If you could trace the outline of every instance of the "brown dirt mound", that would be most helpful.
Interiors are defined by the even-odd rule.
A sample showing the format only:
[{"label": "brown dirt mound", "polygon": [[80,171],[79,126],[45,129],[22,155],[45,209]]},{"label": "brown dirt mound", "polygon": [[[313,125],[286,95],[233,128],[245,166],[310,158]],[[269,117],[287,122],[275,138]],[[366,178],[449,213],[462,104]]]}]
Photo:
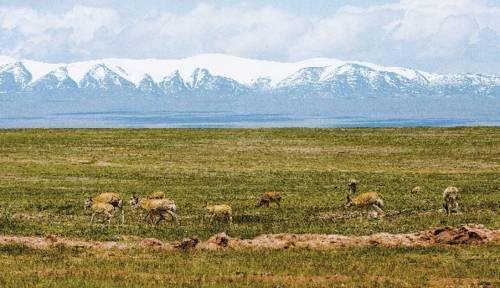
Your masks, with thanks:
[{"label": "brown dirt mound", "polygon": [[79,247],[93,249],[116,249],[149,248],[168,250],[180,250],[195,249],[208,250],[231,249],[237,250],[246,249],[287,249],[291,248],[326,249],[332,249],[344,247],[378,246],[393,247],[424,247],[436,245],[467,245],[492,243],[496,245],[500,244],[500,230],[489,230],[482,225],[472,224],[455,227],[438,228],[414,233],[400,234],[381,233],[365,236],[352,236],[332,234],[268,234],[260,235],[252,239],[243,239],[230,237],[224,232],[214,235],[206,241],[199,241],[196,237],[186,238],[181,241],[162,241],[154,238],[122,237],[120,241],[109,241],[105,242],[72,240],[62,238],[52,235],[48,235],[44,237],[18,236],[0,236],[0,245],[16,243],[39,249],[45,249],[59,245],[70,247]]}]

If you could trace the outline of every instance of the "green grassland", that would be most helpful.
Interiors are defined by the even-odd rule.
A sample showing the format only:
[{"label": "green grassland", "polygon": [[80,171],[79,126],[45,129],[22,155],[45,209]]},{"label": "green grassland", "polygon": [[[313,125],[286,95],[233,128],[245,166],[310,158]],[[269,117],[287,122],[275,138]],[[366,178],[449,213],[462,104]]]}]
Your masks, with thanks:
[{"label": "green grassland", "polygon": [[[479,223],[495,229],[500,229],[500,128],[483,128],[353,129],[210,129],[0,130],[0,235],[38,235],[55,234],[63,237],[96,240],[112,240],[118,235],[131,235],[169,240],[195,235],[203,239],[222,231],[234,236],[248,238],[264,233],[332,233],[361,235],[382,232],[398,233],[419,231],[438,226]],[[431,285],[441,277],[472,279],[486,279],[486,285],[500,275],[498,246],[466,248],[376,249],[351,249],[323,252],[302,251],[246,252],[194,252],[190,254],[144,251],[114,252],[115,256],[105,257],[94,251],[37,251],[22,247],[7,245],[0,248],[0,264],[18,273],[20,278],[0,276],[0,286],[12,285],[16,279],[29,282],[44,279],[44,286],[76,286],[84,278],[98,286],[119,286],[124,283],[134,286],[133,277],[137,277],[136,285],[155,282],[197,287],[202,279],[206,285],[232,284],[269,287],[283,282],[285,286],[332,286],[320,281],[336,281],[350,286],[370,283],[382,286]],[[141,222],[139,214],[126,205],[126,223],[121,225],[115,220],[107,230],[98,225],[89,225],[90,213],[82,208],[85,197],[108,191],[119,192],[127,199],[135,193],[144,195],[156,190],[162,190],[177,203],[180,225],[164,222],[156,226]],[[358,192],[375,191],[383,195],[387,217],[370,221],[356,208],[343,209],[348,178],[359,179]],[[231,204],[235,224],[203,223],[203,207],[206,202]],[[451,184],[460,188],[462,213],[449,217],[440,211],[442,190]],[[263,191],[279,191],[283,194],[282,208],[256,208],[257,199]],[[95,265],[106,266],[116,283],[95,271]],[[424,187],[422,194],[411,195],[410,190],[415,184]],[[307,275],[318,275],[320,283],[307,280]],[[264,271],[281,277],[263,277]],[[44,271],[53,277],[45,278],[37,271]],[[364,272],[370,276],[365,279],[360,276]],[[422,272],[419,278],[412,271]],[[215,273],[205,278],[204,273]]]},{"label": "green grassland", "polygon": [[406,248],[384,248],[380,247],[345,249],[326,251],[294,250],[272,251],[167,252],[150,250],[100,251],[60,248],[45,250],[31,250],[23,245],[0,246],[0,259],[4,273],[0,273],[0,287],[206,287],[496,287],[500,286],[499,273],[498,247]]}]

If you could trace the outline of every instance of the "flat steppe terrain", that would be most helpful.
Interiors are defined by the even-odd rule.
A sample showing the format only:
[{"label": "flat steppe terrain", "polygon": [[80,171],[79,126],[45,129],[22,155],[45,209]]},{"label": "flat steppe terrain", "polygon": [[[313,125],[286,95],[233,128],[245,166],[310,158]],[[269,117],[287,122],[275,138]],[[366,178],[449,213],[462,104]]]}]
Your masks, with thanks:
[{"label": "flat steppe terrain", "polygon": [[[500,128],[336,129],[68,129],[0,130],[0,235],[56,237],[89,241],[111,241],[126,237],[154,238],[164,241],[172,241],[195,235],[202,240],[222,231],[233,237],[252,238],[262,234],[289,233],[310,233],[356,235],[368,235],[376,233],[408,233],[439,227],[476,223],[494,230],[500,228]],[[0,286],[96,287],[155,286],[212,287],[237,286],[266,287],[325,287],[334,286],[389,287],[432,286],[493,287],[500,284],[500,248],[497,244],[418,247],[356,247],[320,250],[298,248],[282,250],[165,251],[151,248],[94,250],[58,245],[48,249],[37,249],[21,244],[0,244]],[[164,221],[155,226],[142,221],[142,215],[127,204],[133,194],[144,195],[157,190],[163,191],[177,203],[180,225]],[[125,197],[125,224],[121,225],[116,217],[108,228],[98,224],[90,225],[90,212],[83,209],[84,199],[101,192],[119,192]],[[358,192],[375,191],[384,196],[386,217],[369,220],[364,209],[343,208],[350,177],[359,180]],[[204,205],[207,201],[212,204],[224,203],[233,206],[233,224],[203,221]],[[440,211],[443,189],[452,185],[460,189],[461,214],[449,216]],[[266,191],[280,191],[283,197],[281,207],[255,208],[259,195]],[[409,192],[417,184],[424,190],[416,195]]]}]

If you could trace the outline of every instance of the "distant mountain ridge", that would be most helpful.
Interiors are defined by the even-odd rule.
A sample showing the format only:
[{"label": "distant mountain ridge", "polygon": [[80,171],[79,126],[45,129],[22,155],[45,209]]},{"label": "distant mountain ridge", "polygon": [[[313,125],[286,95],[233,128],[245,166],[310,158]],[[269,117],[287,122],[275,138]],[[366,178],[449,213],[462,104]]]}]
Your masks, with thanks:
[{"label": "distant mountain ridge", "polygon": [[357,112],[361,115],[370,115],[383,111],[389,116],[396,115],[400,117],[420,111],[435,111],[429,115],[439,115],[443,109],[462,111],[468,110],[472,116],[486,109],[492,114],[496,108],[500,109],[500,76],[473,74],[436,74],[413,69],[381,66],[369,63],[351,62],[322,58],[289,63],[255,60],[218,54],[208,54],[177,60],[146,59],[142,60],[126,59],[107,59],[61,64],[53,64],[27,60],[21,60],[0,56],[0,111],[4,114],[22,114],[30,107],[30,116],[39,111],[50,112],[131,110],[137,111],[154,110],[185,111],[237,111],[257,113],[332,114],[350,115]]},{"label": "distant mountain ridge", "polygon": [[187,93],[221,93],[225,95],[239,95],[257,90],[261,93],[265,90],[269,93],[302,93],[303,98],[313,94],[325,97],[409,96],[430,95],[460,95],[465,94],[487,96],[498,96],[500,92],[500,77],[480,74],[435,74],[412,69],[380,66],[368,63],[346,62],[333,59],[314,59],[293,63],[286,63],[255,60],[216,54],[208,54],[179,60],[153,60],[107,59],[66,64],[51,64],[26,60],[20,61],[6,57],[0,58],[0,93],[30,92],[35,91],[39,93],[57,90],[72,91],[76,93],[84,91],[109,91],[177,96]]}]

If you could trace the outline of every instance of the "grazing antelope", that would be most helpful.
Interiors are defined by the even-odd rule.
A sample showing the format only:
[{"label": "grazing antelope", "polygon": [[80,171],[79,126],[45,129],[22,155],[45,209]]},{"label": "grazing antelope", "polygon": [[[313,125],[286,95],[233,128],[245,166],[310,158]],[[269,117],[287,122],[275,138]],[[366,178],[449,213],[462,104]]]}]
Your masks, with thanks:
[{"label": "grazing antelope", "polygon": [[166,220],[165,216],[168,214],[172,219],[176,223],[178,223],[178,217],[176,214],[176,206],[173,200],[165,199],[153,199],[141,198],[141,199],[134,195],[131,198],[129,202],[132,207],[136,208],[140,208],[146,212],[144,220],[148,218],[152,221],[154,216],[159,216],[159,217],[155,224],[157,224],[162,220]]},{"label": "grazing antelope", "polygon": [[355,194],[357,187],[358,181],[355,179],[350,179],[348,182],[347,186],[349,191],[347,196],[346,203],[347,204],[349,202],[350,196],[351,195]]},{"label": "grazing antelope", "polygon": [[94,203],[106,203],[112,205],[115,209],[119,209],[121,212],[121,222],[123,225],[124,221],[124,216],[123,203],[121,195],[118,193],[106,192],[98,195],[94,197],[89,197],[85,202],[85,206],[86,208],[90,208]]},{"label": "grazing antelope", "polygon": [[260,207],[266,205],[264,206],[269,207],[271,202],[272,202],[276,203],[279,208],[280,206],[280,202],[282,198],[279,192],[266,192],[261,195],[261,196],[258,203],[257,202],[257,207]]},{"label": "grazing antelope", "polygon": [[412,188],[411,193],[414,194],[418,194],[422,192],[423,190],[421,186],[414,186],[416,187]]},{"label": "grazing antelope", "polygon": [[350,194],[355,194],[358,182],[356,179],[351,179],[349,180],[347,185],[350,192]]},{"label": "grazing antelope", "polygon": [[383,215],[386,213],[381,209],[384,205],[384,202],[382,198],[378,193],[374,192],[365,192],[351,199],[350,195],[348,195],[348,202],[345,206],[346,208],[349,207],[353,206],[360,207],[367,207],[371,206],[372,207],[379,213]]},{"label": "grazing antelope", "polygon": [[208,203],[206,203],[205,207],[206,213],[205,217],[208,217],[210,222],[214,219],[219,219],[228,220],[231,224],[232,222],[232,210],[230,206],[226,204],[212,205],[208,205]]},{"label": "grazing antelope", "polygon": [[452,186],[448,186],[443,192],[443,207],[448,215],[449,215],[454,212],[454,213],[458,213],[459,206],[458,201],[459,192],[458,188]]},{"label": "grazing antelope", "polygon": [[90,222],[92,225],[95,215],[99,215],[103,216],[108,223],[108,226],[111,222],[111,220],[114,215],[115,210],[114,206],[108,203],[100,202],[96,202],[94,203],[86,203],[85,208],[86,209],[90,208],[92,210],[92,214]]}]

